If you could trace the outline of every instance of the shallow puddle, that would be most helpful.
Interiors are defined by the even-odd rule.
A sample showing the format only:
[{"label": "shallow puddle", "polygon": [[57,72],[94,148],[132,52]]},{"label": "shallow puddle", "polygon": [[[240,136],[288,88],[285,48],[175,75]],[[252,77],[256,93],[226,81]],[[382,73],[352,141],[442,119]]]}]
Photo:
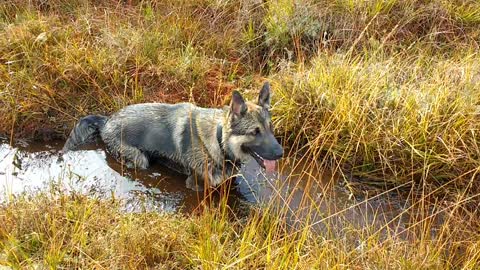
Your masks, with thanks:
[{"label": "shallow puddle", "polygon": [[[58,152],[64,144],[60,141],[44,144],[34,144],[18,143],[12,147],[8,143],[0,144],[0,201],[4,202],[22,193],[30,194],[41,191],[73,191],[97,197],[109,198],[114,196],[124,202],[126,211],[154,210],[171,212],[178,211],[189,213],[201,208],[206,200],[204,192],[196,192],[186,188],[185,183],[186,176],[177,173],[155,164],[147,170],[127,170],[107,154],[101,147],[95,146],[88,150],[73,151],[62,155]],[[401,233],[407,227],[411,217],[405,210],[408,206],[405,202],[391,194],[363,202],[355,202],[336,182],[336,177],[327,171],[323,171],[311,162],[305,162],[298,158],[284,158],[279,165],[279,174],[267,176],[254,161],[243,166],[241,172],[243,178],[238,178],[232,183],[228,193],[228,200],[232,209],[239,209],[238,205],[266,205],[282,210],[291,225],[305,222],[314,223],[316,227],[327,229],[333,226],[337,228],[363,228],[387,228]],[[218,201],[218,192],[213,199]]]},{"label": "shallow puddle", "polygon": [[[136,206],[141,205],[165,211],[179,211],[190,212],[198,208],[204,197],[204,192],[195,192],[185,187],[186,176],[175,172],[157,164],[146,170],[139,170],[127,169],[111,157],[101,148],[92,147],[88,150],[71,151],[61,155],[59,151],[64,144],[60,140],[49,144],[29,143],[18,143],[13,147],[5,143],[0,145],[0,199],[4,201],[13,196],[24,193],[29,194],[50,189],[59,189],[66,192],[73,191],[94,196],[109,197],[113,195],[117,198],[125,200],[129,209],[136,209]],[[248,203],[263,204],[271,201],[272,197],[281,197],[288,201],[295,208],[300,207],[307,182],[304,176],[296,172],[302,168],[292,168],[287,159],[279,165],[280,174],[266,176],[255,161],[245,164],[240,172],[243,178],[239,178],[230,184],[229,195],[232,201],[240,201]],[[317,171],[314,177],[324,180]],[[321,192],[316,189],[314,196],[320,196]],[[279,186],[279,180],[284,182]],[[322,187],[328,183],[322,183]]]}]

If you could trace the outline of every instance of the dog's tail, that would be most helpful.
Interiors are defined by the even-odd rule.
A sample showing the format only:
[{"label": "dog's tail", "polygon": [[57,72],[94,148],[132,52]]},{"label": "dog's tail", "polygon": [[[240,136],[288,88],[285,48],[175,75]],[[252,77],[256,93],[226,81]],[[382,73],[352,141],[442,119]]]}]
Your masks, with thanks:
[{"label": "dog's tail", "polygon": [[96,115],[90,115],[80,119],[71,132],[62,150],[64,152],[77,149],[79,146],[96,141],[100,134],[100,132],[103,128],[108,118],[106,116]]}]

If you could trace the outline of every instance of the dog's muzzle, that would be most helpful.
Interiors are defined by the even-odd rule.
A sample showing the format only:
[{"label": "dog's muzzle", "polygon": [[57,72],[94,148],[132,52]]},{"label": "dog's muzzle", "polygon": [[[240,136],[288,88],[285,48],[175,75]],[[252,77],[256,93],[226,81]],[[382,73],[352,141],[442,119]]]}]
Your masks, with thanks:
[{"label": "dog's muzzle", "polygon": [[261,153],[261,151],[255,151],[256,149],[248,147],[244,147],[244,151],[250,154],[257,162],[261,167],[265,169],[267,173],[270,173],[275,171],[276,167],[276,160],[277,160],[283,157],[283,148],[279,147],[274,151],[268,154]]}]

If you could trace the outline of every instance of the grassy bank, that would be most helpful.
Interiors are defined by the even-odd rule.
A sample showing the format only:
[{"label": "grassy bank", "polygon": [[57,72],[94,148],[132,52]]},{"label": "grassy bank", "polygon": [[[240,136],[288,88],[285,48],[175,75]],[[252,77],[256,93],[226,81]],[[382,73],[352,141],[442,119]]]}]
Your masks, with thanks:
[{"label": "grassy bank", "polygon": [[[251,211],[247,217],[239,218],[232,214],[227,207],[211,208],[200,215],[191,217],[154,213],[127,214],[121,211],[118,202],[92,199],[81,196],[60,195],[54,196],[47,194],[28,199],[22,198],[0,208],[1,229],[0,234],[0,265],[8,265],[18,268],[55,269],[59,268],[110,269],[336,269],[478,269],[480,254],[478,248],[480,236],[475,229],[474,217],[466,218],[466,212],[457,205],[450,208],[438,207],[446,209],[449,216],[435,234],[431,233],[432,221],[428,216],[410,221],[407,240],[391,228],[381,233],[370,225],[358,230],[347,222],[340,228],[328,223],[329,215],[325,216],[326,231],[310,231],[308,224],[292,229],[272,208]],[[341,213],[333,216],[344,218]],[[462,222],[456,219],[461,216]]]},{"label": "grassy bank", "polygon": [[277,122],[283,130],[291,144],[306,144],[313,157],[323,161],[325,165],[341,165],[354,177],[388,186],[410,182],[421,187],[423,180],[436,185],[450,183],[455,189],[474,188],[476,193],[478,185],[473,182],[477,179],[479,164],[480,94],[479,56],[475,53],[467,52],[440,60],[437,55],[425,54],[413,56],[405,53],[389,56],[373,55],[360,59],[347,58],[343,55],[320,55],[313,59],[311,66],[306,69],[291,66],[275,76],[279,95],[276,108]]}]

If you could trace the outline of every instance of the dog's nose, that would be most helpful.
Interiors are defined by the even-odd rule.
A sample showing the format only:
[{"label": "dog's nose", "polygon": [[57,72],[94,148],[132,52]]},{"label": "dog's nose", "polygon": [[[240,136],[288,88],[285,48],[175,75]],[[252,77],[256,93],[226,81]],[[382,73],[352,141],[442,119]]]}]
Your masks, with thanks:
[{"label": "dog's nose", "polygon": [[282,158],[284,153],[283,148],[280,147],[276,152],[275,155],[276,159],[278,159]]}]

